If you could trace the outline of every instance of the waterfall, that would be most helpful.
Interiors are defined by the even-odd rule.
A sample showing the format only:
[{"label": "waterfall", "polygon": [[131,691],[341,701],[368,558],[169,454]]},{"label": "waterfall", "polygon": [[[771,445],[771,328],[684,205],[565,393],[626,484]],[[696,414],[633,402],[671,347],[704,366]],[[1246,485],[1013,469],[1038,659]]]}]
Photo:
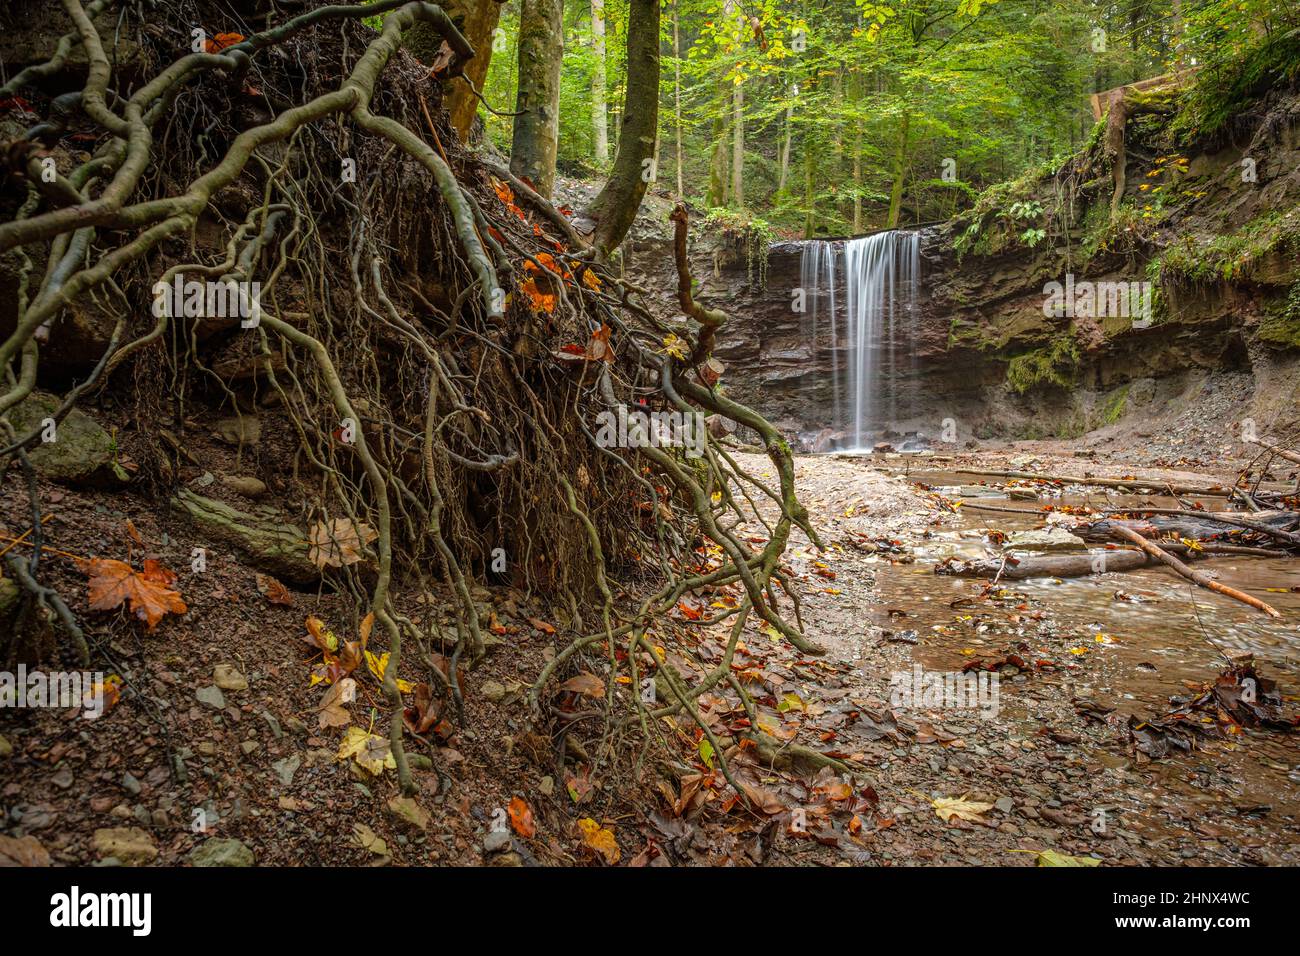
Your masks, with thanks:
[{"label": "waterfall", "polygon": [[[805,324],[816,359],[819,337],[829,334],[833,402],[829,423],[853,449],[867,449],[869,433],[875,428],[898,424],[911,410],[903,394],[904,383],[915,370],[917,338],[916,311],[920,273],[920,233],[889,231],[840,242],[814,240],[805,244],[801,259],[801,283],[805,293]],[[841,375],[841,353],[847,353],[847,367]],[[842,257],[842,269],[835,268]]]}]

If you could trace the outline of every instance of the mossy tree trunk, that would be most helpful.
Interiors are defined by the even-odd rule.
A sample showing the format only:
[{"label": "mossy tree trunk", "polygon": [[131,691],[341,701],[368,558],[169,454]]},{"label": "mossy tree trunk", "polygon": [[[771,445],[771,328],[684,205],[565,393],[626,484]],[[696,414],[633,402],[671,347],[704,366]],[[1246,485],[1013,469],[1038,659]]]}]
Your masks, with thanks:
[{"label": "mossy tree trunk", "polygon": [[646,190],[654,177],[653,164],[657,137],[660,66],[660,5],[658,0],[630,0],[627,36],[627,72],[625,100],[613,169],[609,178],[586,212],[596,224],[592,242],[601,256],[607,256],[621,241],[631,226]]},{"label": "mossy tree trunk", "polygon": [[558,144],[560,72],[563,55],[563,0],[523,0],[519,28],[518,79],[516,109],[520,113],[514,117],[510,169],[513,174],[529,182],[540,195],[549,198],[553,191]]},{"label": "mossy tree trunk", "polygon": [[[475,55],[465,66],[463,75],[482,91],[493,52],[493,35],[498,25],[502,3],[498,0],[448,0],[441,4],[475,50]],[[464,80],[454,79],[445,87],[444,102],[452,123],[463,142],[468,140],[470,128],[477,113],[478,101]],[[440,32],[421,20],[403,36],[403,44],[422,63],[434,65],[444,42]]]}]

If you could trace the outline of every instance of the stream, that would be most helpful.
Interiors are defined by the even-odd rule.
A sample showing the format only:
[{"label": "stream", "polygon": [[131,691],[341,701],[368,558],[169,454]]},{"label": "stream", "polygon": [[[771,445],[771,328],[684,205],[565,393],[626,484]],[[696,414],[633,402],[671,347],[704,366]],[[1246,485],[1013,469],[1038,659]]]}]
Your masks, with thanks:
[{"label": "stream", "polygon": [[[1045,626],[1075,638],[1080,655],[1089,657],[1089,679],[1074,692],[1108,699],[1124,711],[1158,716],[1169,709],[1169,700],[1214,677],[1226,663],[1216,650],[1252,653],[1265,674],[1282,682],[1286,701],[1294,706],[1300,679],[1300,570],[1292,558],[1220,556],[1209,565],[1222,582],[1266,600],[1284,615],[1279,621],[1194,585],[1161,566],[1073,579],[1045,578],[1006,582],[1006,589],[1024,598],[1014,606],[1046,611]],[[884,629],[918,631],[914,656],[927,670],[956,671],[982,649],[1004,646],[1010,618],[986,603],[977,611],[954,610],[981,589],[979,580],[934,574],[934,566],[946,557],[974,558],[986,555],[985,528],[1010,532],[1041,527],[1043,500],[1015,500],[988,488],[974,497],[962,497],[963,502],[1016,510],[1021,515],[964,508],[928,536],[908,541],[916,561],[907,565],[872,555],[879,604],[870,610],[868,621]],[[1147,764],[1152,776],[1151,803],[1175,795],[1199,805],[1221,803],[1226,785],[1240,818],[1270,807],[1272,813],[1293,816],[1300,812],[1300,767],[1294,738],[1276,732],[1245,730],[1242,741],[1215,743],[1213,763],[1195,754]],[[1053,505],[1181,507],[1176,499],[1154,495],[1066,494],[1049,499]],[[907,479],[936,489],[973,491],[971,477],[937,470],[912,470]],[[1002,713],[1029,734],[1038,716],[1009,687],[1002,697]],[[1167,827],[1161,816],[1136,803],[1130,808],[1158,831]],[[1250,824],[1226,828],[1237,839],[1257,839]],[[1098,751],[1090,754],[1105,763],[1114,764],[1114,755]],[[1221,506],[1222,499],[1200,499],[1206,507]]]}]

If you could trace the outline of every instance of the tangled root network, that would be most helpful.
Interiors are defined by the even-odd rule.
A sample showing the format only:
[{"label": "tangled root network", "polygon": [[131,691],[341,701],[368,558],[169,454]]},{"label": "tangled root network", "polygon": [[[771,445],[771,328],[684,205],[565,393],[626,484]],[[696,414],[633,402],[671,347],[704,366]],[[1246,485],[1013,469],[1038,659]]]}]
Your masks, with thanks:
[{"label": "tangled root network", "polygon": [[[446,64],[434,79],[452,82],[474,52],[437,5],[419,2],[317,7],[259,30],[219,35],[191,53],[189,25],[226,22],[241,4],[124,3],[112,12],[142,44],[125,71],[96,24],[112,0],[63,0],[71,28],[51,61],[13,76],[0,95],[24,94],[39,121],[8,147],[0,255],[16,258],[21,281],[16,325],[0,345],[0,467],[23,466],[40,435],[18,433],[6,416],[34,389],[42,356],[65,330],[67,309],[96,307],[118,316],[111,340],[91,374],[64,395],[56,420],[111,379],[135,396],[142,430],[168,410],[176,421],[200,394],[229,400],[276,396],[298,442],[295,477],[311,488],[315,521],[373,529],[375,562],[339,568],[335,585],[354,594],[390,647],[384,684],[391,707],[391,742],[402,786],[410,790],[396,673],[404,638],[414,642],[444,694],[459,703],[456,665],[481,659],[486,629],[470,588],[493,571],[493,554],[509,554],[515,584],[567,606],[570,634],[528,693],[534,719],[547,720],[545,687],[594,653],[608,661],[605,732],[678,713],[701,723],[696,701],[707,689],[732,678],[732,654],[751,615],[805,652],[818,652],[801,634],[798,605],[779,562],[794,524],[818,540],[794,494],[790,448],[765,419],[727,397],[710,360],[714,333],[727,317],[692,301],[685,211],[675,213],[681,316],[656,317],[546,199],[464,148],[452,130],[429,72],[401,49],[402,34],[421,20],[443,35]],[[735,602],[699,602],[732,628],[723,661],[692,684],[668,664],[647,633],[685,597],[737,584]],[[679,414],[684,422],[731,420],[760,439],[774,463],[775,487],[743,472],[710,427],[692,443],[610,441],[609,421],[632,421],[619,408]],[[456,605],[456,634],[420,629],[397,605],[389,585],[439,578]],[[252,310],[198,320],[168,291],[179,279],[256,292]],[[67,634],[85,650],[74,616],[26,558],[6,556],[32,597],[55,608]],[[258,374],[230,382],[204,362],[214,342],[245,357]],[[83,88],[60,94],[42,89],[79,47],[88,65]],[[144,481],[173,482],[159,435],[156,461],[141,461]],[[450,669],[431,666],[438,641],[452,651]],[[91,152],[56,151],[72,130]],[[764,521],[766,538],[741,537],[737,526]],[[627,692],[651,678],[659,696]],[[761,517],[755,494],[773,499]]]}]

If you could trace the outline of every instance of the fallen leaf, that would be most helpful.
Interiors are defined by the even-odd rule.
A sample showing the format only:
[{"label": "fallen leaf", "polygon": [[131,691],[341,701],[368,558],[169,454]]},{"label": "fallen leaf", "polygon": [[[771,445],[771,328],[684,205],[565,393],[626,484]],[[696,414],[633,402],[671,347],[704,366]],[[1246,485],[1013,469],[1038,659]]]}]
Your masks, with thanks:
[{"label": "fallen leaf", "polygon": [[376,835],[370,827],[362,823],[353,824],[354,841],[362,848],[378,856],[388,856],[388,849],[385,841]]},{"label": "fallen leaf", "polygon": [[89,575],[89,602],[92,610],[113,610],[129,599],[131,612],[146,623],[151,632],[166,613],[184,614],[188,609],[179,593],[172,588],[177,576],[155,559],[145,559],[142,572],[137,572],[127,563],[111,559],[91,559],[85,564]]},{"label": "fallen leaf", "polygon": [[337,752],[336,759],[342,761],[352,758],[364,770],[374,776],[379,776],[387,769],[396,769],[396,761],[391,749],[389,740],[358,726],[351,726],[347,730]]},{"label": "fallen leaf", "polygon": [[356,684],[352,678],[343,678],[328,688],[317,707],[319,727],[323,728],[331,726],[345,726],[351,722],[351,716],[345,708],[345,705],[354,701],[356,697]]},{"label": "fallen leaf", "polygon": [[[364,654],[368,669],[382,685],[390,656],[389,652],[385,652],[382,656],[378,656],[366,650]],[[394,677],[396,685],[400,693],[409,693],[415,689],[415,685],[407,681]]]},{"label": "fallen leaf", "polygon": [[286,606],[292,606],[293,600],[291,593],[284,584],[273,576],[257,573],[255,578],[258,591],[266,598],[269,603]]},{"label": "fallen leaf", "polygon": [[562,691],[567,691],[599,699],[605,697],[605,684],[600,678],[593,674],[587,672],[583,672],[565,681],[558,689]]},{"label": "fallen leaf", "polygon": [[309,558],[319,568],[340,567],[357,563],[362,560],[365,546],[378,538],[378,533],[363,522],[355,523],[349,518],[336,518],[329,522],[316,524],[311,528]]},{"label": "fallen leaf", "polygon": [[522,837],[529,839],[536,835],[536,828],[531,810],[526,802],[520,796],[514,796],[511,800],[508,809],[509,816],[512,828]]},{"label": "fallen leaf", "polygon": [[338,651],[339,641],[323,620],[314,616],[307,616],[305,624],[309,635],[303,639],[324,652],[334,653]]},{"label": "fallen leaf", "polygon": [[959,798],[939,798],[931,801],[937,816],[945,822],[950,822],[954,817],[967,821],[981,823],[985,822],[980,815],[993,807],[992,803],[973,802],[968,800],[969,794],[965,794]]},{"label": "fallen leaf", "polygon": [[601,827],[593,818],[583,818],[576,821],[580,830],[585,844],[604,859],[607,864],[616,865],[622,856],[615,835],[612,831]]}]

